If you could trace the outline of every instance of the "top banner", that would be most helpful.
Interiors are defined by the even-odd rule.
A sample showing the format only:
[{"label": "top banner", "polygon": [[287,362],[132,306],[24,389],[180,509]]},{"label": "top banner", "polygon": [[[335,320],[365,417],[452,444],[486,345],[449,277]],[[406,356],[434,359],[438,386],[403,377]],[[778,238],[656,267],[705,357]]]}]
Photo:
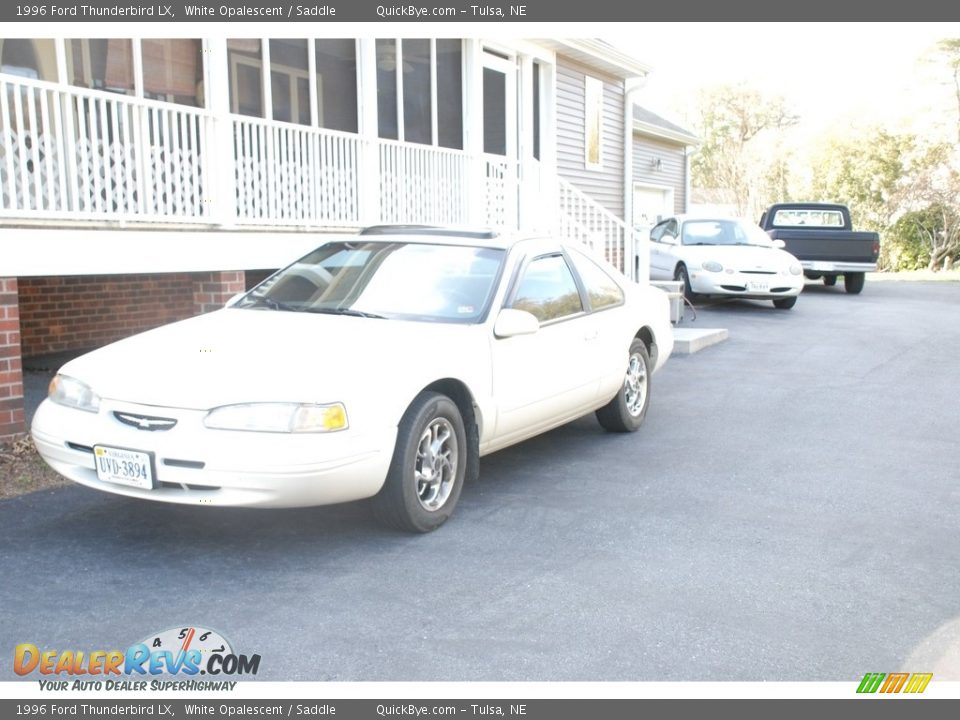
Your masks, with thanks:
[{"label": "top banner", "polygon": [[417,0],[385,3],[374,0],[224,0],[189,2],[134,0],[39,0],[30,2],[4,4],[0,9],[0,22],[148,22],[171,23],[198,22],[478,22],[490,23],[531,22],[722,21],[741,20],[760,21],[887,21],[960,20],[960,5],[932,0],[916,0],[910,3],[879,2],[838,4],[827,0],[809,0],[803,3],[771,3],[766,0],[729,0],[721,3],[703,0],[681,3],[627,3],[622,0],[592,0],[583,3],[572,0],[527,0],[478,2],[474,0]]}]

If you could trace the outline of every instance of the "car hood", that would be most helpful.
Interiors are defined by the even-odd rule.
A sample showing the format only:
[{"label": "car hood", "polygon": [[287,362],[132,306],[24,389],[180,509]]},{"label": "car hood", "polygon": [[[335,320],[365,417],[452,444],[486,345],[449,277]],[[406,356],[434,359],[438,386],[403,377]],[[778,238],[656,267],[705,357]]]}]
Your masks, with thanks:
[{"label": "car hood", "polygon": [[[148,405],[196,409],[205,409],[233,403],[276,401],[325,402],[343,400],[362,385],[371,395],[379,384],[391,383],[402,365],[410,382],[417,383],[416,373],[431,374],[450,352],[465,350],[462,341],[477,325],[438,324],[266,310],[224,309],[129,337],[68,362],[59,372],[87,383],[102,398]],[[416,358],[416,362],[403,362],[403,356]],[[419,353],[417,348],[429,348],[429,352]]]},{"label": "car hood", "polygon": [[721,263],[726,267],[731,267],[736,270],[752,270],[762,269],[779,271],[786,269],[793,263],[797,262],[796,258],[789,253],[779,249],[755,246],[737,245],[715,245],[711,246],[684,246],[684,255],[699,262],[714,260]]}]

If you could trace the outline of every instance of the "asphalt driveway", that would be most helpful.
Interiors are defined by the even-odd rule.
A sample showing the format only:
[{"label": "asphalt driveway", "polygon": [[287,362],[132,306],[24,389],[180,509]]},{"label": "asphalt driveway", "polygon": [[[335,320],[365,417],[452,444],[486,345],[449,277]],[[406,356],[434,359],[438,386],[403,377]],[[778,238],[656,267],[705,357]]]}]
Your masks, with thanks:
[{"label": "asphalt driveway", "polygon": [[454,518],[436,534],[414,537],[385,531],[371,521],[364,503],[308,510],[256,511],[167,506],[117,498],[76,486],[0,502],[0,680],[12,679],[12,646],[24,642],[60,649],[121,649],[159,630],[192,623],[218,629],[240,652],[261,654],[261,680],[858,680],[866,671],[929,671],[931,667],[902,667],[921,652],[933,660],[949,650],[960,609],[960,445],[956,441],[960,390],[960,284],[870,283],[860,297],[812,285],[790,312],[766,304],[735,302],[700,308],[694,327],[728,327],[731,340],[692,356],[674,358],[656,378],[646,426],[635,436],[608,435],[589,417],[483,460],[480,480],[466,488]]}]

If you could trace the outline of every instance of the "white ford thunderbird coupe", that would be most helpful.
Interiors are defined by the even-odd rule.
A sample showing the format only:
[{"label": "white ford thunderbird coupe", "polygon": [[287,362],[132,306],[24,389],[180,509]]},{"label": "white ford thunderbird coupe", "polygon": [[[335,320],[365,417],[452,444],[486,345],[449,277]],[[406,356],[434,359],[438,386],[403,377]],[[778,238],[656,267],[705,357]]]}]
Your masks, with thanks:
[{"label": "white ford thunderbird coupe", "polygon": [[720,296],[772,301],[775,308],[790,309],[795,305],[804,285],[803,269],[797,258],[784,250],[783,240],[773,240],[757,225],[745,220],[726,218],[709,218],[681,215],[661,221],[650,232],[650,278],[660,280],[677,280],[683,283],[685,295],[692,301],[702,296]]},{"label": "white ford thunderbird coupe", "polygon": [[59,473],[85,486],[138,498],[188,504],[271,507],[320,505],[370,498],[379,519],[403,531],[426,532],[438,527],[452,514],[466,479],[477,474],[480,457],[595,411],[600,423],[610,431],[636,431],[648,410],[651,376],[665,361],[674,347],[666,297],[660,290],[634,284],[603,262],[555,239],[504,238],[492,233],[406,227],[375,227],[348,238],[327,242],[218,311],[148,331],[88,353],[63,365],[35,416],[31,431],[40,454]]}]

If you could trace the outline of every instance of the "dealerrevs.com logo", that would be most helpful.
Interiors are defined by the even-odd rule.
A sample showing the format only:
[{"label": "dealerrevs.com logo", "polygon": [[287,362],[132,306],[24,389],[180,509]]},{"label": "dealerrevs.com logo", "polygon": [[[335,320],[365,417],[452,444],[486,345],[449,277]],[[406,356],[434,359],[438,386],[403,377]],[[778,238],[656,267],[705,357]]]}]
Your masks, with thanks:
[{"label": "dealerrevs.com logo", "polygon": [[[29,676],[35,673],[52,679],[41,680],[44,689],[69,689],[67,680],[55,681],[50,677],[69,677],[74,680],[74,688],[82,677],[95,683],[85,682],[83,689],[97,689],[100,679],[111,686],[105,689],[147,689],[146,679],[161,676],[177,676],[193,678],[197,676],[254,676],[259,672],[260,654],[236,654],[229,641],[216,631],[195,626],[168,629],[148,636],[124,649],[103,650],[41,649],[34,643],[20,643],[14,649],[14,670],[17,675]],[[235,682],[154,682],[149,683],[151,689],[231,689]],[[140,681],[121,682],[114,680],[116,676],[145,679]],[[220,688],[212,685],[225,685],[230,687]]]}]

